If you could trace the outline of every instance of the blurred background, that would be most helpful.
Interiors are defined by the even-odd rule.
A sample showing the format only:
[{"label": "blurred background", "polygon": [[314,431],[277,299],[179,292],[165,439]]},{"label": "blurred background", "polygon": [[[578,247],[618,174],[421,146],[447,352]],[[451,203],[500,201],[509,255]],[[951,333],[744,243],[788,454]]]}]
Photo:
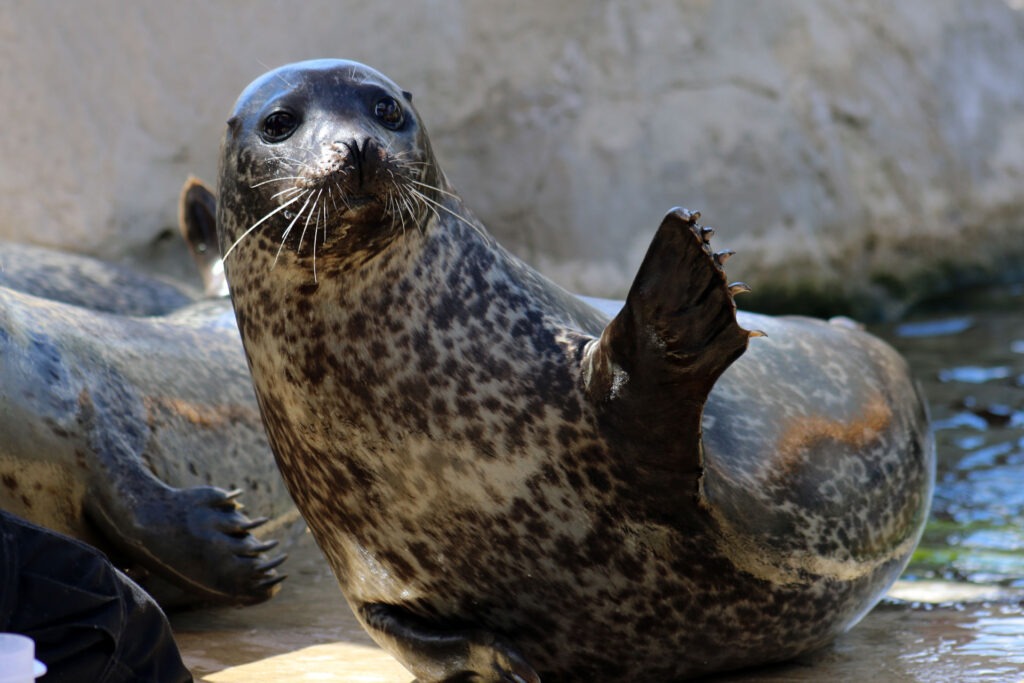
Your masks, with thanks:
[{"label": "blurred background", "polygon": [[214,182],[221,129],[237,95],[256,75],[287,62],[316,57],[345,57],[367,62],[412,92],[445,170],[470,207],[508,247],[572,290],[600,296],[622,296],[661,217],[673,204],[698,209],[718,232],[717,245],[737,250],[729,271],[755,288],[743,307],[893,320],[913,304],[973,285],[1024,281],[1024,11],[1021,0],[825,0],[644,2],[440,0],[413,3],[309,0],[302,2],[93,1],[86,3],[27,1],[0,4],[0,236],[168,269],[185,263],[175,231],[177,192],[188,173]]}]

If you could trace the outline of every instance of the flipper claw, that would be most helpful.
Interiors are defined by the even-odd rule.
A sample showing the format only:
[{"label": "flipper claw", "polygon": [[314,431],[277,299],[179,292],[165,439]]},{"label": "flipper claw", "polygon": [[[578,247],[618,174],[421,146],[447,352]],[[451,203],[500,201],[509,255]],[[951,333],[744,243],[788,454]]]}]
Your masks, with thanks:
[{"label": "flipper claw", "polygon": [[265,524],[269,521],[269,517],[263,516],[251,520],[238,526],[241,531],[250,531],[261,526]]},{"label": "flipper claw", "polygon": [[257,571],[264,572],[274,569],[284,563],[289,555],[283,554],[259,564],[255,567]]},{"label": "flipper claw", "polygon": [[279,545],[279,541],[275,540],[271,540],[266,542],[265,542],[248,549],[246,555],[255,557],[276,547]]},{"label": "flipper claw", "polygon": [[288,574],[284,574],[276,576],[261,581],[256,584],[256,588],[260,590],[266,590],[271,588],[282,582],[287,578]]},{"label": "flipper claw", "polygon": [[671,212],[676,214],[689,226],[694,227],[701,216],[701,211],[691,211],[685,208],[677,207]]},{"label": "flipper claw", "polygon": [[714,258],[717,265],[723,266],[731,256],[735,255],[736,252],[732,250],[724,250],[714,254]]}]

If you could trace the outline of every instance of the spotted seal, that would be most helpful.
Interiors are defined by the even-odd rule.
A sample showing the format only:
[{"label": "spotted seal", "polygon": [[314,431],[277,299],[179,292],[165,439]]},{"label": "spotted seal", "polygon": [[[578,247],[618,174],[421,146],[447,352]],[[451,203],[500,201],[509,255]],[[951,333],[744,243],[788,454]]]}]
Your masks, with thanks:
[{"label": "spotted seal", "polygon": [[[284,557],[267,555],[276,543],[259,541],[252,532],[270,518],[262,531],[279,534],[297,515],[274,464],[261,424],[230,303],[225,299],[198,300],[185,289],[96,259],[21,245],[0,246],[0,506],[31,521],[86,540],[107,553],[167,607],[202,602],[253,603],[274,595],[283,576],[275,569]],[[189,227],[212,234],[212,212],[204,217],[192,194],[184,195]],[[263,518],[250,518],[241,512],[240,497]]]},{"label": "spotted seal", "polygon": [[[242,92],[228,121],[220,160],[218,230],[236,315],[270,442],[290,489],[362,626],[422,681],[662,681],[789,658],[825,644],[863,617],[900,573],[922,532],[934,475],[934,457],[923,403],[902,359],[884,343],[862,332],[810,319],[736,314],[733,296],[746,286],[727,283],[721,263],[730,252],[714,254],[696,213],[674,209],[659,226],[622,309],[612,319],[563,291],[499,246],[472,215],[440,170],[410,95],[374,69],[352,62],[327,60],[287,65],[258,78]],[[767,334],[748,347],[749,329]]]}]

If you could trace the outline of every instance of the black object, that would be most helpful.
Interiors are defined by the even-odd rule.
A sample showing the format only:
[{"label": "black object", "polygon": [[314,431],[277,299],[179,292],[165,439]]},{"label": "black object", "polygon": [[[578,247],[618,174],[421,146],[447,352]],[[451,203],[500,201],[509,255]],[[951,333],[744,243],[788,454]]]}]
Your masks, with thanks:
[{"label": "black object", "polygon": [[0,510],[0,631],[19,633],[35,639],[37,658],[49,667],[42,683],[187,683],[193,680],[182,661],[166,617],[154,600],[129,578],[115,568],[101,552],[81,542],[40,527]]}]

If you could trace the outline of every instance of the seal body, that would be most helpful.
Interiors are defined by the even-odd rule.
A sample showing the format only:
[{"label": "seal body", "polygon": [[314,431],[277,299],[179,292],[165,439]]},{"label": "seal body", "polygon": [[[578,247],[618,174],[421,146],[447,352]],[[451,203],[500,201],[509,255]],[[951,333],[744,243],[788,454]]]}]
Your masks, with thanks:
[{"label": "seal body", "polygon": [[[296,517],[266,442],[230,305],[226,300],[196,300],[179,288],[94,259],[24,246],[0,246],[0,454],[0,507],[31,521],[87,541],[106,552],[166,606],[203,602],[252,603],[272,596],[281,577],[274,569],[280,560],[265,554],[276,544],[261,542],[249,532],[272,517],[275,532]],[[266,517],[250,520],[235,499],[242,493],[251,509]]]},{"label": "seal body", "polygon": [[[497,245],[467,210],[438,167],[410,97],[380,73],[353,62],[317,61],[283,67],[258,79],[240,96],[222,145],[218,228],[235,310],[270,443],[293,496],[338,577],[346,598],[369,633],[423,681],[663,681],[787,658],[823,646],[867,612],[902,571],[922,530],[931,493],[934,459],[924,406],[900,356],[868,334],[814,320],[736,314],[731,287],[695,213],[674,209],[661,224],[622,310],[611,318],[560,289]],[[768,334],[750,345],[748,328]]]}]

